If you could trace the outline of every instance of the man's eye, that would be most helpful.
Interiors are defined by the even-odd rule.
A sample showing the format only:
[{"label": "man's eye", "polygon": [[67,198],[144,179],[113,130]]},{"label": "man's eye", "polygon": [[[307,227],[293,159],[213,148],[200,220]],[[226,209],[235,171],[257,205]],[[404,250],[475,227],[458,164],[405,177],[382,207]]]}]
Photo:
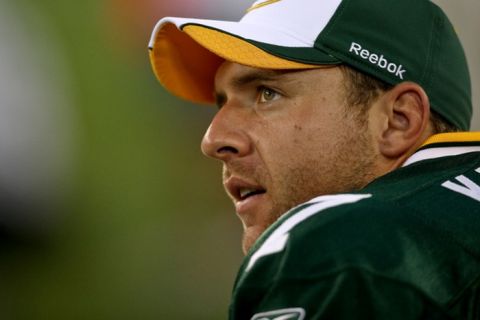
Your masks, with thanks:
[{"label": "man's eye", "polygon": [[259,102],[262,103],[264,103],[272,101],[278,98],[279,94],[275,91],[269,88],[265,87],[260,87],[259,90],[259,94],[260,94],[259,98]]}]

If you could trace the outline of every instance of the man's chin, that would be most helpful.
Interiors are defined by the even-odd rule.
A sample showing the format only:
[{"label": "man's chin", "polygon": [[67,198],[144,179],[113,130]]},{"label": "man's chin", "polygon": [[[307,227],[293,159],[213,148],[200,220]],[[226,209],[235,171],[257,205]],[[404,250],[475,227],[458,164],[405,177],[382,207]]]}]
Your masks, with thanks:
[{"label": "man's chin", "polygon": [[249,225],[246,221],[243,221],[244,230],[242,242],[242,247],[244,254],[247,254],[248,252],[255,243],[259,237],[263,234],[268,227],[274,223],[285,213],[293,206],[282,206],[274,210],[270,210],[268,215],[264,216],[264,221],[260,222],[261,223],[249,221],[253,224]]},{"label": "man's chin", "polygon": [[248,227],[244,230],[242,242],[242,249],[245,256],[258,239],[268,227],[269,226],[250,226],[252,227]]}]

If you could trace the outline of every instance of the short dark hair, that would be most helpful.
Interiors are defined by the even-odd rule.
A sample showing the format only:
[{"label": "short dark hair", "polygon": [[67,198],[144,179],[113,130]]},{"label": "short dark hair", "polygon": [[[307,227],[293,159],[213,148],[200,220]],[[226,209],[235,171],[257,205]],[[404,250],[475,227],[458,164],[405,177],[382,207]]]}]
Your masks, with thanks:
[{"label": "short dark hair", "polygon": [[[340,68],[346,81],[345,82],[346,101],[349,106],[359,107],[358,116],[365,115],[367,110],[380,94],[389,90],[394,87],[394,86],[365,74],[355,69],[345,65],[340,65]],[[430,119],[435,134],[436,133],[456,132],[460,131],[460,129],[448,121],[442,116],[433,110],[432,109]]]}]

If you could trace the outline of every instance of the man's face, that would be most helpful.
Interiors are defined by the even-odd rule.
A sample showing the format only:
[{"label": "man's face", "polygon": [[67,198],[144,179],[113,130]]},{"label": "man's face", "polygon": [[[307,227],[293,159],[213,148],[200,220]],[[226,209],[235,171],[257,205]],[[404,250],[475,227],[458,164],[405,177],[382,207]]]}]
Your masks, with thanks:
[{"label": "man's face", "polygon": [[223,161],[223,181],[226,191],[233,201],[238,215],[243,222],[244,230],[243,248],[246,253],[263,231],[289,209],[319,195],[351,191],[361,187],[371,180],[375,158],[367,126],[353,116],[346,105],[344,77],[339,68],[334,67],[300,71],[276,71],[253,68],[227,62],[218,69],[215,80],[215,89],[219,110],[202,140],[202,150],[206,155]]}]

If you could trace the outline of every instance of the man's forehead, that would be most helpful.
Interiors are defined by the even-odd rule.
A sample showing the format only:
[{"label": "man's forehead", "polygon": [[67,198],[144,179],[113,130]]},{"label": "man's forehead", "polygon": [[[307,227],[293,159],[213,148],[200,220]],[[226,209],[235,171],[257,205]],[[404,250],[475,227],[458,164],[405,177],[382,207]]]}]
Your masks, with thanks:
[{"label": "man's forehead", "polygon": [[222,84],[226,84],[234,86],[240,86],[256,80],[264,80],[275,79],[286,73],[288,71],[284,70],[262,69],[246,66],[239,64],[231,62],[224,62],[218,69],[215,75],[215,86]]},{"label": "man's forehead", "polygon": [[225,61],[218,69],[215,75],[214,83],[215,91],[217,91],[226,86],[228,87],[237,88],[245,86],[254,82],[263,81],[276,81],[274,80],[291,81],[301,79],[302,75],[318,69],[330,68],[332,66],[319,66],[319,68],[305,69],[263,69],[251,67],[231,62]]}]

